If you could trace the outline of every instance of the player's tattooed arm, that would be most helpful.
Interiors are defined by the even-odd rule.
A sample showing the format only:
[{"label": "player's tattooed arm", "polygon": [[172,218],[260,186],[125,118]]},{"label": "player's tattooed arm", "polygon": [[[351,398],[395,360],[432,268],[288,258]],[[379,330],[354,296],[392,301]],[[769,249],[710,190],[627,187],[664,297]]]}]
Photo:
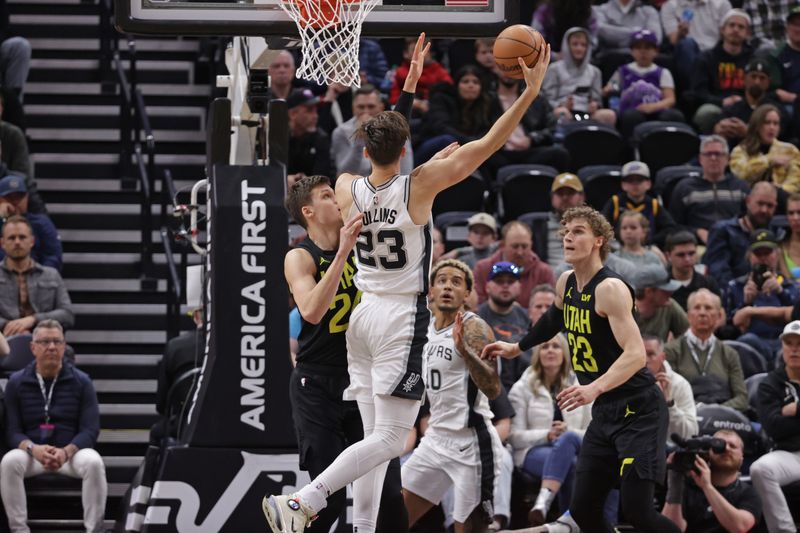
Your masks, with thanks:
[{"label": "player's tattooed arm", "polygon": [[456,348],[466,363],[471,378],[482,392],[490,399],[495,399],[502,391],[495,361],[483,361],[480,356],[484,347],[495,340],[493,331],[484,320],[477,316],[473,316],[465,321],[462,313],[457,313],[453,334],[453,338]]}]

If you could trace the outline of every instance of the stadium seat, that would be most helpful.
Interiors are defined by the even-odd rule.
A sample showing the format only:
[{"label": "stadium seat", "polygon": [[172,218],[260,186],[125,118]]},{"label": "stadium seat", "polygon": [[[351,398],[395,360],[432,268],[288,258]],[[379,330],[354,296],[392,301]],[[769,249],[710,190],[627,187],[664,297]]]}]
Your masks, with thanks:
[{"label": "stadium seat", "polygon": [[173,434],[174,429],[175,435],[179,438],[185,417],[188,413],[184,411],[184,406],[193,390],[197,376],[200,372],[200,368],[192,368],[180,374],[174,381],[167,394],[165,413],[165,417],[168,422],[168,428],[167,437]]},{"label": "stadium seat", "polygon": [[533,240],[534,250],[542,261],[547,262],[548,258],[547,251],[548,231],[547,224],[550,217],[550,212],[531,212],[518,217],[518,220],[530,226],[533,232]]},{"label": "stadium seat", "polygon": [[636,158],[648,164],[652,173],[668,166],[686,164],[698,155],[700,139],[695,131],[687,124],[679,122],[650,121],[638,125],[634,130],[632,141],[636,149]]},{"label": "stadium seat", "polygon": [[655,179],[653,183],[653,193],[660,197],[665,208],[668,208],[674,188],[682,179],[692,176],[702,176],[702,168],[690,165],[681,165],[677,166],[669,166],[662,168],[655,173]]},{"label": "stadium seat", "polygon": [[558,172],[555,168],[544,165],[522,165],[510,165],[500,168],[497,173],[498,195],[498,214],[503,221],[508,221],[516,219],[521,215],[532,211],[549,211],[551,207],[550,195],[552,184]]},{"label": "stadium seat", "polygon": [[594,165],[582,168],[578,171],[578,175],[584,187],[585,193],[586,203],[598,210],[601,210],[607,201],[612,195],[621,191],[621,167],[617,165]]},{"label": "stadium seat", "polygon": [[7,340],[11,350],[10,354],[0,359],[0,368],[4,374],[8,375],[23,368],[35,359],[30,347],[30,344],[33,338],[31,334],[21,334],[8,337]]},{"label": "stadium seat", "polygon": [[565,125],[563,144],[570,155],[571,167],[573,171],[589,165],[601,165],[622,164],[626,158],[627,146],[620,133],[614,128],[610,126],[589,121],[590,122],[575,122]]},{"label": "stadium seat", "polygon": [[788,219],[785,215],[775,215],[771,220],[769,225],[770,229],[776,234],[776,236],[784,235],[790,230]]},{"label": "stadium seat", "polygon": [[745,385],[747,390],[750,415],[751,419],[757,419],[757,390],[762,380],[767,376],[767,372],[762,372],[750,376],[745,379]]},{"label": "stadium seat", "polygon": [[455,211],[471,211],[480,212],[485,210],[485,203],[488,196],[488,188],[486,182],[480,173],[476,171],[465,179],[440,192],[435,198],[432,210],[434,218],[438,215],[446,212]]},{"label": "stadium seat", "polygon": [[760,373],[767,372],[769,366],[764,356],[757,350],[748,344],[733,340],[724,340],[725,345],[735,349],[739,355],[740,362],[745,379]]},{"label": "stadium seat", "polygon": [[468,219],[477,212],[471,211],[456,211],[443,213],[435,217],[434,224],[442,233],[445,245],[445,250],[449,251],[456,248],[468,245],[467,236],[468,231],[467,224]]}]

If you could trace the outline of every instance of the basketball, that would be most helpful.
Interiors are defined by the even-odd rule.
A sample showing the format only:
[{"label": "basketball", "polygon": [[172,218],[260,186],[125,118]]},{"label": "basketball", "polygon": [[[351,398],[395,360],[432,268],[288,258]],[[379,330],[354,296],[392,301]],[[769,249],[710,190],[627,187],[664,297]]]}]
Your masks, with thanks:
[{"label": "basketball", "polygon": [[518,24],[507,27],[497,36],[493,49],[494,59],[500,71],[506,76],[519,79],[523,78],[523,73],[517,58],[521,57],[527,66],[531,68],[535,66],[544,51],[545,41],[542,35],[536,30],[524,24]]}]

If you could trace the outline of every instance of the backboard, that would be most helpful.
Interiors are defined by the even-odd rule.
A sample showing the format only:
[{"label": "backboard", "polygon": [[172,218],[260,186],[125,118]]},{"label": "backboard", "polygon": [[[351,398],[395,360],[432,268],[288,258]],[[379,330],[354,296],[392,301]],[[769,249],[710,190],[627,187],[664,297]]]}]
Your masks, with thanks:
[{"label": "backboard", "polygon": [[[183,0],[115,0],[116,26],[123,32],[141,34],[244,36],[271,36],[290,37],[298,35],[296,26],[279,5],[279,0],[207,1]],[[367,18],[362,31],[364,37],[412,37],[424,30],[431,37],[493,37],[508,25],[515,24],[519,15],[519,0],[382,0]]]}]

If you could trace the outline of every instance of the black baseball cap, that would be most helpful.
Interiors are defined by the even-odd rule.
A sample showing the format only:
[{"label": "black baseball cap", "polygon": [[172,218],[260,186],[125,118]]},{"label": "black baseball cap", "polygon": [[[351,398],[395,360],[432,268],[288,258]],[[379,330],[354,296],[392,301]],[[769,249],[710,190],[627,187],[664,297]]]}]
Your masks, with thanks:
[{"label": "black baseball cap", "polygon": [[316,104],[321,100],[311,90],[307,88],[301,89],[294,89],[289,96],[287,100],[287,107],[290,109],[302,105],[309,105]]}]

